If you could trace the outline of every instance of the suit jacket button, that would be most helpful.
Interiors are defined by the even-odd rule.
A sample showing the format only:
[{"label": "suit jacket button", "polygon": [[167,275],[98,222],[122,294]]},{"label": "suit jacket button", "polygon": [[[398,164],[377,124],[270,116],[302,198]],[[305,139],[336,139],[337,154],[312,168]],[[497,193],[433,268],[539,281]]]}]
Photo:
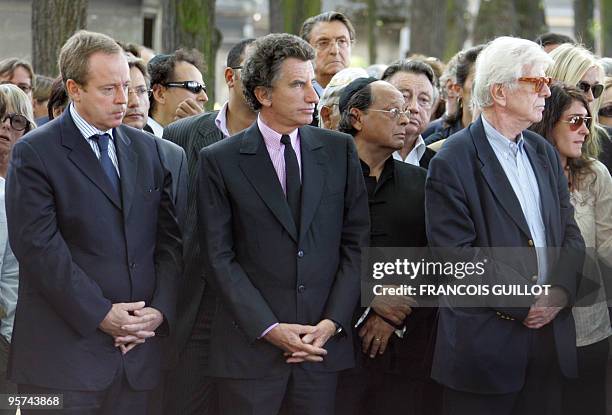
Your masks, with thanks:
[{"label": "suit jacket button", "polygon": [[535,246],[534,245],[534,243],[532,239],[529,239],[528,241],[528,245],[531,247]]},{"label": "suit jacket button", "polygon": [[304,252],[301,250],[299,250],[297,254],[298,257],[301,258],[304,256]]},{"label": "suit jacket button", "polygon": [[533,282],[537,282],[538,278],[537,274],[536,276],[535,274],[534,277],[533,275],[531,279],[532,281]]},{"label": "suit jacket button", "polygon": [[298,292],[301,293],[305,291],[306,287],[303,285],[299,285],[298,288]]},{"label": "suit jacket button", "polygon": [[130,265],[131,269],[135,269],[136,267],[136,263],[131,263]]}]

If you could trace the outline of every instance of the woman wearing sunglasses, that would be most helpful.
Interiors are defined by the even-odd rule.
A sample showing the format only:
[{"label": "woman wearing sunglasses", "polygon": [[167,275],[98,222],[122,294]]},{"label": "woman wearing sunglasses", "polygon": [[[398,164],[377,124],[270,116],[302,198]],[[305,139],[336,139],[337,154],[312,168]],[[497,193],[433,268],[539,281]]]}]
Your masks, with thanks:
[{"label": "woman wearing sunglasses", "polygon": [[11,150],[15,142],[31,129],[35,128],[31,99],[18,87],[12,84],[1,84],[0,89],[0,394],[17,393],[15,385],[6,380],[6,367],[11,338],[17,298],[18,282],[18,267],[17,262],[8,244],[8,236],[4,200],[4,178],[6,174]]},{"label": "woman wearing sunglasses", "polygon": [[574,85],[584,93],[589,105],[593,118],[589,131],[590,135],[586,145],[590,154],[600,154],[600,159],[608,168],[612,170],[612,144],[605,130],[599,125],[598,114],[600,103],[600,98],[603,92],[604,69],[598,59],[589,51],[581,46],[570,44],[563,44],[549,53],[555,62],[547,71],[547,75],[568,85]]},{"label": "woman wearing sunglasses", "polygon": [[607,129],[609,136],[612,132],[612,129],[609,127],[612,127],[612,77],[606,77],[604,85],[605,86],[598,114],[599,116],[599,121],[604,127],[608,127]]},{"label": "woman wearing sunglasses", "polygon": [[[532,126],[531,129],[546,138],[558,151],[570,188],[570,200],[575,209],[575,218],[583,236],[588,251],[593,251],[605,262],[610,263],[612,243],[612,178],[604,165],[595,158],[595,154],[589,153],[590,130],[592,119],[588,100],[585,94],[576,87],[556,83],[551,86],[551,96],[547,99],[542,121]],[[567,414],[583,413],[604,415],[606,407],[606,366],[609,347],[607,338],[612,334],[606,300],[606,293],[602,287],[587,301],[581,301],[586,286],[586,277],[582,280],[573,314],[576,325],[578,368],[578,379],[566,380],[564,387],[564,407]],[[599,266],[594,266],[591,271],[584,273],[594,283],[590,286],[603,287]],[[587,260],[586,264],[597,264]]]}]

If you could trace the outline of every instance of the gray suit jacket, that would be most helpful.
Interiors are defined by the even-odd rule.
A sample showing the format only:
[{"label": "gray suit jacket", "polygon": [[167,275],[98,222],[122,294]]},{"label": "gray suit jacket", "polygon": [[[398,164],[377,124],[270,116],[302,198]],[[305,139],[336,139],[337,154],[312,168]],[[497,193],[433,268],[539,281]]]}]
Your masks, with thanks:
[{"label": "gray suit jacket", "polygon": [[177,308],[176,348],[175,352],[179,354],[187,342],[195,323],[206,283],[203,274],[203,266],[200,260],[200,248],[197,230],[197,169],[199,153],[202,148],[221,140],[224,136],[216,126],[215,121],[218,111],[207,113],[182,119],[172,123],[165,128],[163,138],[177,144],[184,150],[187,158],[188,174],[186,208],[183,237],[184,245],[184,271],[183,282],[179,289],[179,298]]}]

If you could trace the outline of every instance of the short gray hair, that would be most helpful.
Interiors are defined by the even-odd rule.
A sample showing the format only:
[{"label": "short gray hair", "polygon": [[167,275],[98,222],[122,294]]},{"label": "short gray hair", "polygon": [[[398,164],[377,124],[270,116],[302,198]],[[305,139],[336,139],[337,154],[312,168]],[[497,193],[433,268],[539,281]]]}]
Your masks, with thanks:
[{"label": "short gray hair", "polygon": [[[362,68],[345,68],[335,74],[330,81],[321,96],[316,110],[320,113],[323,106],[338,106],[342,92],[347,85],[357,78],[364,78],[368,77],[368,73]],[[319,126],[323,128],[323,122],[322,117],[319,117]],[[339,109],[335,108],[331,110],[339,113]]]},{"label": "short gray hair", "polygon": [[258,87],[271,88],[273,83],[280,76],[280,68],[283,62],[289,58],[295,58],[302,61],[311,61],[315,56],[313,48],[304,40],[294,35],[284,33],[270,34],[258,39],[253,44],[253,49],[247,58],[243,66],[241,77],[245,99],[251,108],[256,111],[262,106],[255,95],[255,89]]},{"label": "short gray hair", "polygon": [[492,40],[479,54],[475,64],[475,73],[472,91],[472,99],[475,106],[481,108],[490,107],[493,103],[490,87],[496,84],[502,84],[512,88],[517,85],[517,79],[523,75],[526,69],[541,66],[545,71],[553,62],[552,58],[536,43],[525,39],[504,36]]},{"label": "short gray hair", "polygon": [[355,30],[350,20],[343,14],[339,12],[335,11],[329,11],[310,17],[304,21],[300,31],[300,37],[306,41],[310,43],[311,39],[310,39],[312,30],[316,24],[329,22],[338,21],[344,24],[347,29],[349,33],[350,40],[353,41],[355,40]]}]

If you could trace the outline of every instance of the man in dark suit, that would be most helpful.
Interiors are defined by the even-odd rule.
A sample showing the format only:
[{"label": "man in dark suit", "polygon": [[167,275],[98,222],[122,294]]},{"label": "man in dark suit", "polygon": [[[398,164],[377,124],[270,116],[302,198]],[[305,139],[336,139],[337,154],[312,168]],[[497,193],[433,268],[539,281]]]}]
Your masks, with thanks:
[{"label": "man in dark suit", "polygon": [[177,326],[173,339],[173,347],[171,353],[174,364],[166,383],[166,396],[164,400],[164,414],[196,415],[215,414],[216,397],[213,382],[206,372],[209,353],[210,325],[216,306],[216,295],[206,283],[200,252],[197,218],[197,172],[198,156],[201,149],[222,139],[245,129],[255,121],[256,114],[245,101],[240,76],[245,57],[255,39],[245,39],[233,46],[228,53],[224,74],[230,97],[221,110],[185,118],[168,125],[164,130],[164,140],[170,140],[182,147],[187,155],[188,169],[189,173],[186,224],[184,231],[185,266],[182,284],[179,288],[177,308]]},{"label": "man in dark suit", "polygon": [[[186,213],[187,193],[187,159],[184,151],[180,146],[149,133],[150,138],[155,140],[163,166],[172,174],[172,198],[180,225],[183,227]],[[128,55],[127,59],[130,72],[130,78],[131,84],[128,90],[128,97],[127,108],[122,122],[141,131],[147,124],[149,105],[149,79],[145,64],[142,60]]]},{"label": "man in dark suit", "polygon": [[72,103],[61,117],[32,132],[15,146],[8,174],[6,201],[10,243],[20,264],[20,288],[10,360],[10,378],[18,384],[19,393],[63,394],[63,409],[51,413],[108,414],[147,414],[148,392],[159,382],[162,357],[159,336],[169,335],[174,328],[176,282],[181,270],[181,241],[171,197],[171,176],[163,167],[154,141],[137,130],[121,125],[126,106],[130,78],[126,57],[113,39],[98,33],[79,31],[69,39],[60,52],[59,67]]},{"label": "man in dark suit", "polygon": [[540,121],[546,97],[550,95],[545,70],[552,61],[534,42],[502,36],[489,44],[481,53],[476,64],[473,92],[475,103],[482,111],[482,116],[467,128],[449,138],[442,149],[431,161],[426,186],[426,212],[428,241],[435,247],[524,247],[521,255],[507,254],[497,260],[486,278],[507,280],[530,286],[536,283],[551,285],[550,293],[533,299],[530,307],[514,303],[507,307],[502,299],[494,299],[491,307],[457,308],[442,302],[432,373],[432,377],[444,386],[444,410],[446,414],[549,414],[561,412],[561,376],[576,377],[575,330],[570,308],[575,296],[584,243],[575,222],[566,180],[557,153],[543,138],[525,129],[533,123]]},{"label": "man in dark suit", "polygon": [[246,99],[259,114],[257,121],[245,131],[204,149],[200,152],[199,205],[200,233],[206,273],[220,297],[213,321],[208,372],[218,383],[220,413],[243,414],[277,414],[282,407],[290,414],[333,414],[337,372],[354,364],[352,341],[351,316],[359,294],[360,248],[367,243],[368,219],[367,196],[354,144],[350,136],[309,126],[318,98],[312,86],[314,51],[304,40],[290,34],[272,34],[257,40],[242,70],[242,79]]},{"label": "man in dark suit", "polygon": [[395,62],[388,67],[383,74],[382,79],[390,83],[402,92],[410,113],[410,120],[406,127],[406,139],[404,147],[392,155],[395,159],[427,169],[430,161],[436,153],[425,145],[422,135],[428,124],[431,114],[434,101],[434,91],[436,80],[434,71],[427,63],[416,60],[404,60]]}]

